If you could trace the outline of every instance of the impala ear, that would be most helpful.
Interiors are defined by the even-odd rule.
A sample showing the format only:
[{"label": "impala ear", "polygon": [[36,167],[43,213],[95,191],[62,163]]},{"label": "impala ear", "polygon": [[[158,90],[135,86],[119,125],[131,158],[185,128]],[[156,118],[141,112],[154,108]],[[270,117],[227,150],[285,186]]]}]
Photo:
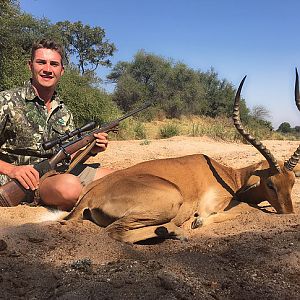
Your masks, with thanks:
[{"label": "impala ear", "polygon": [[246,183],[239,191],[239,193],[243,193],[247,191],[260,185],[260,177],[256,175],[251,175],[247,182]]},{"label": "impala ear", "polygon": [[238,192],[239,193],[243,193],[247,191],[260,185],[260,180],[261,176],[264,176],[265,172],[265,163],[266,162],[262,161],[261,162],[257,164],[254,170],[252,171],[250,176],[246,182],[243,186]]}]

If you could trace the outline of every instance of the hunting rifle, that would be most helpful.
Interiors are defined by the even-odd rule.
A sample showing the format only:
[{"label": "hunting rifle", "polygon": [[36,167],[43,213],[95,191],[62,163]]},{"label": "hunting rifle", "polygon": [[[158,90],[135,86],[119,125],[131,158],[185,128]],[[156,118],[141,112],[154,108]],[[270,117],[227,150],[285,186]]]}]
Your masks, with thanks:
[{"label": "hunting rifle", "polygon": [[[75,130],[55,139],[46,142],[42,144],[43,150],[48,150],[58,145],[58,149],[54,155],[32,166],[39,172],[39,177],[41,177],[48,172],[56,169],[58,164],[61,163],[67,164],[71,163],[67,171],[69,172],[90,152],[91,148],[95,145],[96,141],[94,134],[102,132],[107,132],[115,131],[121,121],[149,107],[152,103],[147,103],[141,107],[134,110],[111,122],[103,125],[102,127],[93,129],[95,126],[94,122],[89,123],[80,128]],[[22,202],[31,202],[34,197],[34,191],[25,188],[15,179],[13,179],[0,187],[0,206],[15,206]],[[71,155],[83,148],[86,147],[81,154],[80,154],[71,162]],[[82,132],[86,131],[91,130],[89,133],[83,135]],[[63,142],[71,138],[74,138],[71,141],[64,143]],[[77,139],[73,137],[77,134]]]}]

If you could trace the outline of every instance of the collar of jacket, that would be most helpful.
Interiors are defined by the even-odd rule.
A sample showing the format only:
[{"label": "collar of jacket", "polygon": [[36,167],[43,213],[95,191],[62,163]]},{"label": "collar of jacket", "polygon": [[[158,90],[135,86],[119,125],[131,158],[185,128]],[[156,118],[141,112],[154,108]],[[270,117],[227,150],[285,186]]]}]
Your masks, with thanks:
[{"label": "collar of jacket", "polygon": [[[25,100],[27,101],[31,101],[36,102],[40,105],[44,106],[44,101],[40,98],[38,96],[36,93],[36,92],[32,85],[32,79],[25,81],[23,86],[25,94],[24,95]],[[54,93],[51,99],[51,103],[54,99],[56,101],[58,105],[62,105],[63,103],[63,101],[59,99],[58,93],[55,90]]]}]

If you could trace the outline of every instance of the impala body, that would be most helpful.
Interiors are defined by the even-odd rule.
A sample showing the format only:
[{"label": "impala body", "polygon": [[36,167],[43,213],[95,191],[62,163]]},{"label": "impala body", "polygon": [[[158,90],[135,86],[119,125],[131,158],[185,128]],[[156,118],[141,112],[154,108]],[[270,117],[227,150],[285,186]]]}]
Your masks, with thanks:
[{"label": "impala body", "polygon": [[[143,162],[123,170],[117,171],[86,186],[81,195],[75,207],[65,219],[88,219],[105,228],[111,237],[120,241],[133,243],[155,237],[185,239],[184,231],[180,226],[188,220],[192,220],[192,228],[200,227],[207,217],[225,209],[233,199],[245,201],[256,204],[262,201],[268,201],[278,213],[293,213],[293,205],[291,197],[291,193],[295,180],[294,169],[299,159],[300,147],[285,163],[277,162],[270,152],[261,143],[245,132],[240,122],[239,111],[240,94],[245,78],[244,78],[238,89],[235,99],[233,118],[234,124],[242,136],[250,143],[264,156],[266,160],[240,169],[235,169],[222,165],[206,155],[198,154],[175,158],[162,159]],[[298,76],[296,72],[296,87],[298,80]]]}]

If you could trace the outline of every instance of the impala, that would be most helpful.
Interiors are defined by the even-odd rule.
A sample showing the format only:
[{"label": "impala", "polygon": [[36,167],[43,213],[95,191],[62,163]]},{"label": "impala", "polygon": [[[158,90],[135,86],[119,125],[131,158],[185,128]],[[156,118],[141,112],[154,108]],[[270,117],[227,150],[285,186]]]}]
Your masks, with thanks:
[{"label": "impala", "polygon": [[[89,184],[83,191],[75,207],[65,219],[88,219],[105,228],[110,237],[120,241],[132,243],[155,237],[185,239],[185,232],[180,226],[188,220],[192,220],[191,227],[195,228],[201,225],[206,218],[213,214],[224,210],[232,200],[238,200],[256,203],[267,201],[273,206],[277,213],[293,213],[293,205],[291,197],[291,193],[295,180],[295,175],[293,171],[299,159],[300,151],[300,145],[292,156],[284,162],[277,161],[266,147],[245,131],[241,123],[239,107],[241,90],[245,80],[246,75],[240,84],[235,97],[233,116],[233,122],[239,133],[263,155],[265,160],[256,163],[243,168],[237,169],[225,166],[206,155],[200,154],[191,155],[175,158],[160,159],[143,162],[122,170],[117,171]],[[299,90],[298,75],[296,71],[295,95],[296,103],[299,108]]]}]

